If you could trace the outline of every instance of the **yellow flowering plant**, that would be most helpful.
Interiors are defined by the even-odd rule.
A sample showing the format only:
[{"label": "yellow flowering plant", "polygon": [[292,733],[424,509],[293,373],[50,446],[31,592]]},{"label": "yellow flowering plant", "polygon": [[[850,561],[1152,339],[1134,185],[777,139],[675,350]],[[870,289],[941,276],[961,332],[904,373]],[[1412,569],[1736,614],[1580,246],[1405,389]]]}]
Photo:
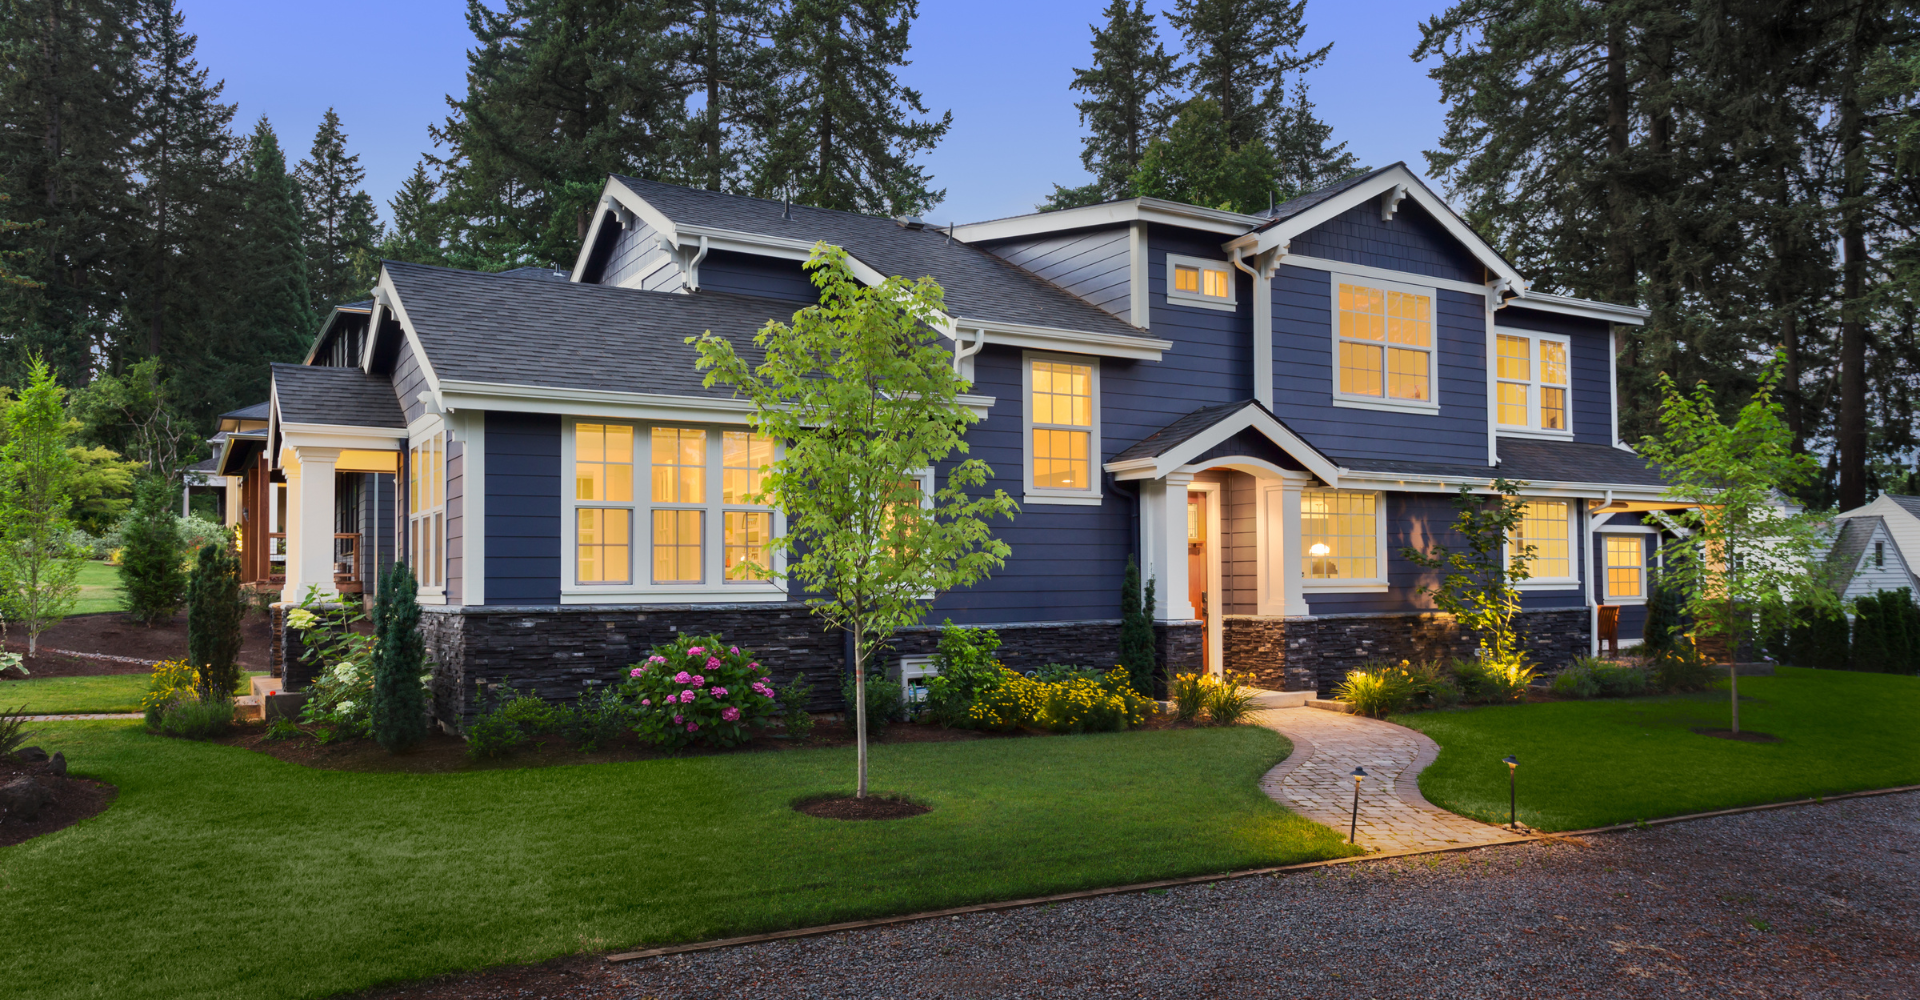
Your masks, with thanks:
[{"label": "yellow flowering plant", "polygon": [[1085,672],[1050,681],[1027,677],[1002,666],[998,685],[981,692],[970,709],[971,722],[979,728],[1006,731],[1024,724],[1059,733],[1116,731],[1144,722],[1154,704],[1133,690],[1125,667],[1117,667],[1100,676]]}]

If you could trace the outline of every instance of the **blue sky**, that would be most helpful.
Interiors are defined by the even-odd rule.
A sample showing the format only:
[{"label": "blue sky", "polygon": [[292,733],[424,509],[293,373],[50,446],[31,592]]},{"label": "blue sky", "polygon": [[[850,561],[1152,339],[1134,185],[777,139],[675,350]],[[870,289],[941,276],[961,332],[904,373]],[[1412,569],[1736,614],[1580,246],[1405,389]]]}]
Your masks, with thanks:
[{"label": "blue sky", "polygon": [[[465,91],[465,52],[471,43],[462,0],[330,0],[326,3],[261,2],[257,0],[180,0],[188,28],[200,37],[199,59],[226,87],[225,98],[239,104],[238,129],[265,113],[294,160],[305,154],[324,109],[338,109],[380,209],[430,143],[426,126],[446,117],[445,96]],[[1105,0],[924,0],[913,34],[913,63],[900,74],[935,112],[952,109],[955,123],[946,140],[924,160],[948,196],[929,221],[974,221],[1027,212],[1058,183],[1084,183],[1071,69],[1089,64],[1089,24],[1098,20]],[[1308,44],[1336,43],[1328,63],[1309,78],[1318,111],[1369,167],[1404,159],[1419,172],[1444,123],[1436,86],[1408,56],[1419,39],[1418,23],[1445,8],[1439,0],[1347,3],[1310,0]]]}]

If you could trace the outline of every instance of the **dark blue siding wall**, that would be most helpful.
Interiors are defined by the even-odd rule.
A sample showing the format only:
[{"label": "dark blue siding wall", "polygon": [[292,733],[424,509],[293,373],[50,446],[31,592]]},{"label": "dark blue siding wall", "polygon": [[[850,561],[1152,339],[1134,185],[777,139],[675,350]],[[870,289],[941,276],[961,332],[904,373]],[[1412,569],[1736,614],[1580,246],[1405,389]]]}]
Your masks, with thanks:
[{"label": "dark blue siding wall", "polygon": [[[680,271],[659,248],[660,233],[647,224],[636,219],[631,229],[618,230],[598,283],[610,285],[637,282],[634,286],[650,290],[676,290],[680,283]],[[610,219],[602,225],[617,227],[618,223]]]},{"label": "dark blue siding wall", "polygon": [[[1642,514],[1620,514],[1607,519],[1595,527],[1595,542],[1592,563],[1596,581],[1596,603],[1612,603],[1604,592],[1606,569],[1604,562],[1604,536],[1608,526],[1639,525]],[[1644,603],[1621,605],[1619,634],[1622,641],[1643,638],[1646,618],[1646,607]],[[1643,542],[1645,565],[1651,569],[1655,563],[1661,536],[1649,534],[1636,535]],[[1652,583],[1650,575],[1643,580],[1643,585]]]},{"label": "dark blue siding wall", "polygon": [[1354,208],[1290,241],[1289,253],[1476,283],[1485,283],[1485,268],[1429,214],[1412,200],[1403,200],[1392,221],[1382,222],[1377,201]]},{"label": "dark blue siding wall", "polygon": [[485,462],[486,603],[505,605],[557,605],[560,597],[561,565],[561,421],[557,415],[490,412],[486,415]]},{"label": "dark blue siding wall", "polygon": [[[1409,547],[1429,549],[1436,544],[1452,549],[1462,546],[1461,538],[1452,528],[1455,517],[1452,493],[1386,493],[1385,498],[1388,589],[1384,592],[1362,593],[1305,592],[1310,613],[1317,615],[1398,611],[1433,608],[1431,597],[1420,594],[1421,587],[1434,585],[1441,575],[1406,560],[1401,551]],[[1523,592],[1522,607],[1526,609],[1581,607],[1585,604],[1582,586],[1578,582],[1563,589]],[[1577,569],[1584,564],[1578,530],[1574,530],[1574,565]]]},{"label": "dark blue siding wall", "polygon": [[[990,252],[1035,273],[1116,316],[1131,321],[1130,288],[1130,227],[1119,225],[1030,237],[984,245]],[[1207,255],[1217,255],[1217,247]]]},{"label": "dark blue siding wall", "polygon": [[425,406],[419,398],[419,393],[428,387],[424,372],[420,366],[409,342],[401,341],[392,379],[396,393],[406,419],[410,422],[425,414]]},{"label": "dark blue siding wall", "polygon": [[791,300],[807,303],[818,302],[819,295],[799,261],[716,250],[710,252],[698,267],[700,289]]},{"label": "dark blue siding wall", "polygon": [[[1024,506],[1013,522],[993,522],[994,534],[1012,547],[1006,566],[975,586],[940,595],[927,620],[936,623],[949,616],[959,624],[1119,618],[1119,584],[1137,532],[1131,483],[1117,487],[1109,479],[1104,485],[1105,502],[1100,506]],[[998,397],[989,417],[968,431],[969,457],[984,460],[995,473],[984,490],[1002,489],[1019,501],[1024,487],[1022,351],[989,345],[975,360],[975,393]],[[1102,364],[1102,406],[1113,405],[1130,366],[1108,360]],[[1110,429],[1102,442],[1106,459],[1132,441],[1116,442]],[[942,488],[952,462],[937,471]]]},{"label": "dark blue siding wall", "polygon": [[1394,412],[1333,406],[1334,374],[1332,277],[1328,272],[1283,265],[1274,278],[1275,413],[1304,438],[1343,463],[1368,459],[1437,461],[1484,466],[1487,458],[1484,299],[1457,291],[1438,290],[1436,304],[1438,414]]},{"label": "dark blue siding wall", "polygon": [[1608,445],[1613,444],[1609,386],[1609,355],[1612,343],[1610,326],[1603,321],[1529,310],[1511,304],[1496,313],[1496,326],[1528,331],[1561,334],[1569,337],[1574,440]]}]

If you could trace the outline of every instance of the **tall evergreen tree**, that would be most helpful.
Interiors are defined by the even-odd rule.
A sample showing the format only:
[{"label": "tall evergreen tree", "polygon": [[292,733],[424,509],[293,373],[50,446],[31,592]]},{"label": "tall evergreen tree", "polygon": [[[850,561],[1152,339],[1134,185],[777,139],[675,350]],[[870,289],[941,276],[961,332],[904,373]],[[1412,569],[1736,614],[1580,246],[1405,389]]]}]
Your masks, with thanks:
[{"label": "tall evergreen tree", "polygon": [[466,267],[501,268],[526,264],[570,265],[592,219],[592,210],[609,172],[662,177],[685,112],[684,94],[672,85],[671,1],[660,0],[503,0],[498,11],[481,0],[468,0],[468,22],[477,42],[468,52],[467,94],[448,101],[453,113],[430,133],[449,152],[432,160],[442,170],[452,259]]},{"label": "tall evergreen tree", "polygon": [[230,345],[232,359],[255,370],[250,377],[238,367],[235,374],[246,380],[238,389],[241,403],[262,397],[266,389],[262,362],[298,360],[309,346],[315,327],[308,282],[308,267],[302,229],[304,209],[297,181],[287,170],[285,157],[269,121],[262,115],[249,139],[245,160],[247,175],[242,220],[246,270],[240,275],[241,301],[248,305],[241,329],[244,342]]},{"label": "tall evergreen tree", "polygon": [[765,129],[765,104],[778,73],[777,54],[771,44],[775,21],[774,4],[768,0],[682,0],[669,6],[670,87],[693,98],[674,145],[668,174],[688,184],[718,191],[739,188],[745,179],[743,170]]},{"label": "tall evergreen tree", "polygon": [[1145,9],[1144,0],[1113,0],[1103,13],[1108,18],[1104,27],[1092,27],[1093,67],[1076,70],[1070,88],[1089,95],[1075,105],[1081,124],[1089,129],[1081,154],[1081,163],[1096,178],[1090,187],[1100,201],[1131,196],[1131,181],[1151,139],[1163,132],[1175,107],[1169,93],[1178,81],[1174,56],[1167,53],[1159,40],[1153,14]]},{"label": "tall evergreen tree", "polygon": [[177,486],[162,477],[149,475],[142,478],[136,486],[133,507],[121,530],[122,543],[118,569],[129,618],[147,627],[172,621],[183,601],[187,585],[184,545],[176,512]]},{"label": "tall evergreen tree", "polygon": [[320,314],[365,292],[358,279],[354,261],[369,252],[379,236],[377,219],[371,197],[361,188],[366,172],[359,164],[359,155],[346,152],[346,138],[338,113],[329,107],[317,131],[309,157],[299,164],[296,173],[304,204],[309,283],[313,313]]},{"label": "tall evergreen tree", "polygon": [[380,261],[389,259],[418,263],[447,264],[445,205],[438,200],[439,185],[429,176],[423,161],[418,163],[388,204],[393,225],[385,227],[378,244],[357,256],[355,269],[359,285],[370,288],[377,279]]},{"label": "tall evergreen tree", "polygon": [[372,658],[373,685],[370,709],[371,727],[375,739],[390,752],[398,752],[417,744],[426,734],[426,701],[420,677],[427,671],[424,640],[419,631],[420,607],[416,600],[417,580],[404,562],[397,562],[381,582],[376,599],[374,618],[375,642]]},{"label": "tall evergreen tree", "polygon": [[1182,69],[1187,85],[1198,95],[1211,99],[1218,107],[1230,148],[1236,150],[1274,134],[1274,125],[1285,120],[1288,81],[1324,63],[1332,43],[1304,53],[1299,47],[1306,31],[1304,0],[1176,0],[1167,20],[1182,32],[1192,61]]},{"label": "tall evergreen tree", "polygon": [[951,111],[934,120],[911,117],[929,114],[919,91],[899,83],[895,68],[907,65],[910,26],[917,13],[917,0],[791,0],[776,26],[775,41],[782,58],[783,79],[768,109],[764,152],[756,168],[755,192],[772,198],[786,194],[806,205],[881,215],[919,215],[943,199],[945,190],[934,190],[925,168],[912,159],[933,148],[951,128]]}]

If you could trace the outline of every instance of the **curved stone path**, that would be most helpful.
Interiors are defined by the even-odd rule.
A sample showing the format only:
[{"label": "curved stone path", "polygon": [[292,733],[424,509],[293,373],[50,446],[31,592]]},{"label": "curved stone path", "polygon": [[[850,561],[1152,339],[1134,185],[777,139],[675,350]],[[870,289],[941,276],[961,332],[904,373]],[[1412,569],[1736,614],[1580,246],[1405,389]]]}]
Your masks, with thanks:
[{"label": "curved stone path", "polygon": [[1313,707],[1258,710],[1250,718],[1285,735],[1294,745],[1294,752],[1260,779],[1262,790],[1277,802],[1302,815],[1344,833],[1348,831],[1353,807],[1353,767],[1362,765],[1369,774],[1361,786],[1357,840],[1362,846],[1381,851],[1418,850],[1519,841],[1530,837],[1439,809],[1425,800],[1418,787],[1417,776],[1438,756],[1439,746],[1422,733],[1386,722]]}]

